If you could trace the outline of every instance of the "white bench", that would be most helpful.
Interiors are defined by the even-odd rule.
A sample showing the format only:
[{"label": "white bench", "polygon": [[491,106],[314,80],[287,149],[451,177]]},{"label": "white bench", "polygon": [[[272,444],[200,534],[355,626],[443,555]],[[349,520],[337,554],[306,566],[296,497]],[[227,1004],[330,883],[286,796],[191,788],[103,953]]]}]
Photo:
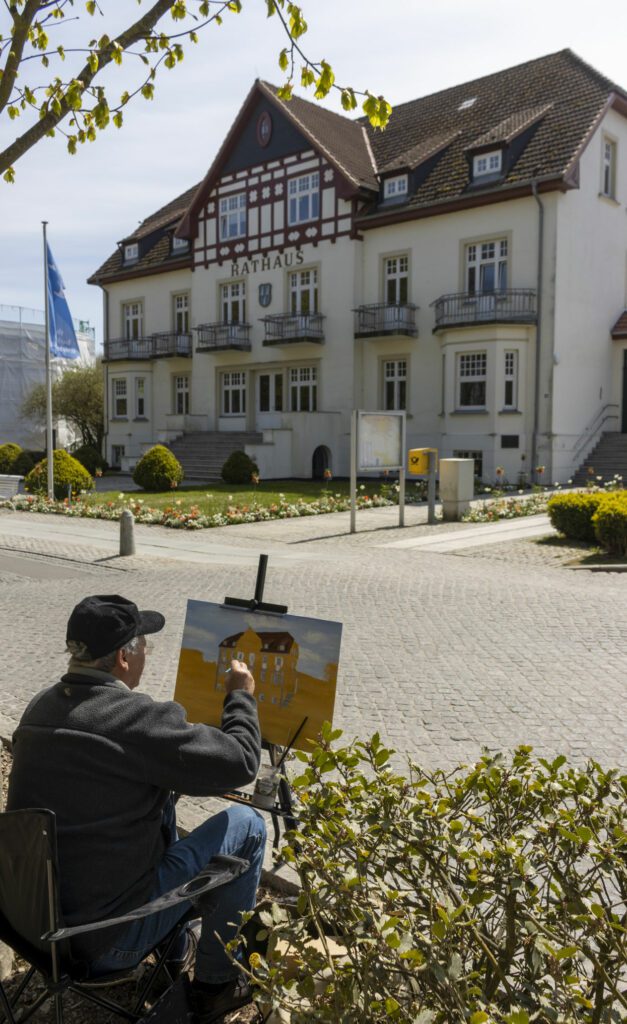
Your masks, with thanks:
[{"label": "white bench", "polygon": [[17,495],[22,477],[23,476],[6,474],[0,474],[0,498],[11,498]]}]

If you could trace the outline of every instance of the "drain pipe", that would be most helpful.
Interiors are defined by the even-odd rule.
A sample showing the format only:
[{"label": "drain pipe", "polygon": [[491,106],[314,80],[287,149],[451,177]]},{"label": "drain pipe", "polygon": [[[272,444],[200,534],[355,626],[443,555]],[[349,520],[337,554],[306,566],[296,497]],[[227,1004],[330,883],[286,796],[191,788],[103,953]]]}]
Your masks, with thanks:
[{"label": "drain pipe", "polygon": [[531,483],[535,483],[538,454],[538,445],[541,375],[541,357],[542,322],[543,268],[544,230],[544,205],[539,197],[536,177],[532,181],[532,194],[538,206],[538,246],[537,269],[537,318],[534,389],[534,406],[530,476]]}]

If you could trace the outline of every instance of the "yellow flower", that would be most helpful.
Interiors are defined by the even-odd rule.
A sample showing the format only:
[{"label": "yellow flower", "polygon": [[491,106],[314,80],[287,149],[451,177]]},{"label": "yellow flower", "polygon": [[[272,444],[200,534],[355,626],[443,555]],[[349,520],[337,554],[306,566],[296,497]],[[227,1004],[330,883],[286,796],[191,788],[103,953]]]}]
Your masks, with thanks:
[{"label": "yellow flower", "polygon": [[262,958],[258,952],[252,952],[249,957],[249,964],[252,969],[256,969],[261,966]]}]

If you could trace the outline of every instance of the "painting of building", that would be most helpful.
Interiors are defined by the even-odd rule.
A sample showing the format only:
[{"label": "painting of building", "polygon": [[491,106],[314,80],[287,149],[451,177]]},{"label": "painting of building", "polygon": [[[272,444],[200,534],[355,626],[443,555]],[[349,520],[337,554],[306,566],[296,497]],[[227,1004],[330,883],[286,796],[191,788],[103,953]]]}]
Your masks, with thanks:
[{"label": "painting of building", "polygon": [[284,746],[292,744],[307,751],[316,738],[324,721],[332,722],[334,707],[342,627],[340,623],[289,615],[279,616],[189,600],[182,643],[174,698],[186,708],[190,720],[219,726],[226,689],[225,683],[233,659],[246,662],[256,681],[256,695],[263,740]]}]

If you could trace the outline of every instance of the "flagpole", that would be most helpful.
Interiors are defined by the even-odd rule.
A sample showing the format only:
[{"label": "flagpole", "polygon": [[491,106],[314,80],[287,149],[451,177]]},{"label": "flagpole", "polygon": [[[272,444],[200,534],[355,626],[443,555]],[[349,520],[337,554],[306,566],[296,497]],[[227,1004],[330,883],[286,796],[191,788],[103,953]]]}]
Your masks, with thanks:
[{"label": "flagpole", "polygon": [[53,448],[52,386],[49,311],[49,279],[47,249],[47,221],[42,221],[43,231],[44,290],[45,332],[45,364],[46,386],[46,446],[47,468],[47,490],[49,499],[53,499],[54,493]]}]

